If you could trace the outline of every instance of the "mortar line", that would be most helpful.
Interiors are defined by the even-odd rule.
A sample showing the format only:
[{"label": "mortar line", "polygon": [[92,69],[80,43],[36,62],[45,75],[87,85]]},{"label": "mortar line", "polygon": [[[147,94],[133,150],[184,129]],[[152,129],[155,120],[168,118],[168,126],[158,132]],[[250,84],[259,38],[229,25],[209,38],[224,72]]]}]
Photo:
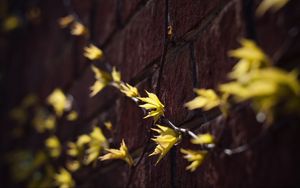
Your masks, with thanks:
[{"label": "mortar line", "polygon": [[190,62],[189,66],[192,78],[193,86],[193,88],[197,88],[199,87],[198,74],[198,67],[196,62],[195,51],[194,42],[190,42],[189,45],[190,57],[190,61],[188,62]]},{"label": "mortar line", "polygon": [[[224,3],[218,7],[217,10],[213,11],[212,12],[212,13],[207,16],[209,18],[204,19],[198,26],[193,29],[188,32],[197,31],[198,29],[197,36],[198,34],[197,38],[201,37],[201,35],[205,30],[210,23],[215,20],[221,11],[220,9],[225,7]],[[75,83],[72,83],[77,81],[84,75],[84,74],[88,68],[90,64],[90,63],[87,62],[87,66],[84,67],[81,75],[80,75],[73,79],[73,82],[70,83],[72,84],[65,84],[70,86],[71,89],[72,87]],[[168,48],[169,53],[173,53],[178,50],[185,47],[188,44],[184,43],[186,44],[179,43],[179,45],[177,45],[169,49]],[[107,44],[103,44],[100,48],[105,49],[106,48],[109,42],[107,42]],[[162,57],[162,55],[153,61],[154,64],[156,60],[157,62],[157,59],[163,59]],[[148,1],[150,1],[152,0],[147,0],[147,1],[143,1],[145,5]],[[145,69],[142,70],[144,71],[140,71],[137,75],[140,75],[141,72],[145,71]],[[187,37],[187,33],[183,36],[186,38]],[[139,80],[134,80],[135,82],[139,82]],[[112,37],[116,34],[112,33]],[[128,23],[130,20],[129,18]],[[152,63],[149,64],[152,65]],[[135,14],[137,14],[136,12]],[[206,19],[206,23],[205,21]],[[148,67],[147,65],[146,67]],[[151,65],[150,67],[152,67]]]}]

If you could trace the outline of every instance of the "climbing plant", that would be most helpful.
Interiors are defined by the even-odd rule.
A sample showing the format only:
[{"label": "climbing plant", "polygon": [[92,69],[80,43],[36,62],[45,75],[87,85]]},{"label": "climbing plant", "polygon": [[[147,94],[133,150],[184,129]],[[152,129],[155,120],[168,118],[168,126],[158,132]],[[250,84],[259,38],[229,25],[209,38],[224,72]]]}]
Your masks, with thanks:
[{"label": "climbing plant", "polygon": [[[11,164],[11,171],[16,181],[27,181],[30,187],[40,187],[52,185],[64,188],[77,186],[71,174],[83,168],[94,168],[96,163],[108,160],[123,160],[130,168],[134,169],[144,157],[153,156],[157,157],[157,165],[167,155],[171,148],[179,147],[183,157],[190,163],[185,169],[192,172],[199,168],[209,152],[213,152],[218,144],[213,135],[209,132],[200,134],[188,129],[180,127],[171,121],[165,114],[165,106],[153,91],[145,91],[145,95],[134,85],[123,81],[121,74],[118,69],[103,61],[104,53],[97,45],[90,40],[90,32],[73,10],[58,20],[58,26],[63,29],[70,30],[70,34],[76,37],[85,37],[90,43],[83,50],[83,56],[89,60],[91,70],[94,76],[94,82],[90,87],[90,97],[94,97],[107,87],[113,87],[134,103],[144,113],[144,119],[148,118],[152,119],[151,133],[151,139],[155,145],[154,150],[147,156],[145,150],[138,158],[134,158],[126,144],[126,139],[121,139],[118,147],[110,147],[116,141],[112,134],[104,134],[111,131],[114,125],[109,121],[101,122],[101,128],[97,120],[92,120],[90,132],[78,135],[76,139],[62,142],[56,134],[60,124],[67,122],[77,121],[80,115],[77,109],[75,100],[65,89],[57,88],[52,91],[45,101],[41,101],[34,94],[30,94],[24,98],[20,105],[13,109],[9,115],[19,124],[14,130],[15,137],[22,137],[22,125],[29,121],[38,134],[43,135],[43,148],[32,152],[25,150],[19,150],[11,152],[7,160]],[[229,117],[233,109],[244,103],[249,103],[256,114],[256,119],[260,123],[271,127],[278,116],[285,113],[299,115],[300,103],[300,84],[297,70],[289,71],[278,68],[253,39],[240,39],[240,47],[228,52],[228,56],[233,57],[238,61],[233,68],[227,75],[228,81],[220,84],[215,88],[194,88],[196,98],[186,102],[182,108],[186,108],[191,111],[199,109],[203,112],[217,110],[224,121]],[[269,10],[276,11],[289,2],[285,0],[264,0],[257,9],[257,16],[261,16]],[[7,17],[2,26],[6,32],[17,28],[20,24],[16,17]],[[222,152],[227,155],[243,152],[249,148],[247,144],[233,149],[223,148]],[[173,40],[173,25],[167,25],[166,40]],[[182,139],[187,139],[196,147],[190,148],[181,148]],[[56,168],[54,164],[58,160],[63,161],[64,166]],[[19,165],[29,164],[25,171],[18,171]],[[96,66],[96,61],[104,65],[105,69]],[[65,0],[65,6],[70,10],[70,3]],[[29,118],[28,111],[33,111],[33,117]]]}]

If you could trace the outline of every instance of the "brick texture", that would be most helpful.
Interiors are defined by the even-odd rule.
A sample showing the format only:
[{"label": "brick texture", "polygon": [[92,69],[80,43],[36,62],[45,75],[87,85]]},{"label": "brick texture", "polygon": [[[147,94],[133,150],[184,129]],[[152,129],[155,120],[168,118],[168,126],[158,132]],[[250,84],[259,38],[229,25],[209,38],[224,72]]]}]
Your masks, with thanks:
[{"label": "brick texture", "polygon": [[[118,147],[121,140],[125,139],[129,149],[137,162],[146,145],[145,155],[135,169],[128,168],[122,161],[97,162],[93,167],[87,167],[73,174],[78,187],[159,187],[266,187],[299,185],[299,161],[300,155],[298,147],[300,130],[298,126],[281,125],[296,122],[291,118],[283,117],[264,139],[247,151],[238,155],[228,156],[220,151],[225,148],[232,148],[251,141],[259,136],[263,129],[255,120],[255,115],[248,104],[232,112],[227,120],[219,119],[208,121],[213,112],[205,114],[188,111],[183,105],[194,97],[193,88],[217,88],[219,83],[227,81],[226,75],[237,61],[228,57],[228,51],[239,46],[239,39],[248,36],[249,23],[254,30],[257,41],[273,60],[276,65],[290,69],[295,66],[299,67],[299,29],[300,5],[298,1],[292,1],[277,13],[268,13],[261,18],[253,17],[253,23],[246,22],[245,1],[239,0],[117,0],[104,0],[72,1],[71,6],[91,32],[90,39],[70,36],[68,29],[59,29],[57,22],[58,18],[68,14],[61,1],[54,1],[41,1],[37,4],[42,10],[42,21],[35,25],[26,25],[22,31],[10,35],[6,34],[0,36],[1,79],[1,125],[3,130],[0,136],[4,143],[1,152],[5,153],[9,143],[6,139],[13,123],[8,118],[9,111],[29,92],[35,92],[43,101],[56,86],[62,88],[74,98],[79,117],[78,121],[71,123],[63,122],[57,135],[64,140],[74,139],[80,134],[90,131],[92,122],[97,122],[104,130],[103,121],[111,121],[113,125],[112,133],[105,129],[104,133],[114,138],[112,145]],[[104,59],[96,63],[100,67],[108,63],[122,72],[122,80],[136,85],[144,97],[145,90],[156,93],[166,107],[165,115],[178,126],[201,116],[208,122],[194,126],[195,131],[203,133],[209,132],[213,134],[219,143],[218,148],[209,154],[199,169],[192,173],[185,170],[188,163],[181,155],[179,148],[194,148],[186,137],[181,143],[173,148],[159,164],[155,165],[157,157],[147,157],[154,149],[153,141],[147,142],[152,121],[151,119],[143,119],[144,113],[135,103],[119,93],[116,88],[108,87],[94,97],[89,97],[89,87],[94,83],[94,76],[89,67],[90,62],[83,57],[83,47],[91,41],[104,50]],[[41,144],[42,137],[28,131],[28,143],[16,143],[37,149]],[[173,37],[164,52],[164,26],[166,22],[173,27]],[[4,187],[11,187],[4,170],[0,180]],[[260,1],[253,1],[253,9],[257,7]],[[165,55],[165,62],[160,61]],[[169,20],[164,20],[166,14]]]}]

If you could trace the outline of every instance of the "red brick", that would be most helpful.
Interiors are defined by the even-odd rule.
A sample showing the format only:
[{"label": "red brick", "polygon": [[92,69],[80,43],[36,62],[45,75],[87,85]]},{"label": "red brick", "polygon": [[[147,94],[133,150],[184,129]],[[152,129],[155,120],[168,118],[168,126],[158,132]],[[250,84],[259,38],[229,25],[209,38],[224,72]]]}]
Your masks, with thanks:
[{"label": "red brick", "polygon": [[89,22],[88,21],[90,14],[91,9],[93,5],[91,0],[87,0],[83,1],[79,0],[72,0],[71,7],[79,17],[85,24]]},{"label": "red brick", "polygon": [[103,45],[103,44],[113,32],[116,28],[116,24],[117,22],[116,17],[117,5],[117,1],[115,0],[111,0],[109,1],[105,0],[101,0],[99,1],[98,1],[96,10],[97,10],[95,17],[95,22],[91,24],[93,24],[95,28],[94,31],[94,35],[95,33],[94,39],[99,46]]},{"label": "red brick", "polygon": [[[122,76],[122,80],[124,80],[124,71],[122,71],[126,68],[131,68],[129,67],[124,67],[120,65],[124,64],[124,32],[118,32],[114,37],[105,49],[103,49],[104,51],[104,61],[109,63],[111,65],[116,66],[119,71],[121,72]],[[132,77],[130,76],[127,81]]]},{"label": "red brick", "polygon": [[81,187],[114,187],[119,188],[124,187],[127,180],[127,177],[129,173],[129,167],[122,161],[113,161],[117,163],[117,164],[112,167],[106,167],[98,166],[99,168],[98,169],[93,171],[94,170],[90,168],[83,171],[76,177],[74,178],[79,179],[76,186]]},{"label": "red brick", "polygon": [[119,67],[125,80],[132,78],[150,63],[157,59],[161,55],[163,46],[163,15],[164,5],[162,1],[157,0],[153,0],[146,5],[141,11],[136,14],[126,26],[113,40],[109,46],[105,49],[107,60],[113,65]]},{"label": "red brick", "polygon": [[[116,106],[116,112],[117,110],[116,117],[117,121],[115,127],[116,125],[116,137],[119,141],[124,138],[128,146],[131,150],[135,150],[142,146],[146,143],[147,139],[147,133],[152,122],[154,118],[143,119],[144,115],[141,108],[135,103],[123,95],[119,100]],[[137,87],[141,95],[145,97],[144,90],[147,90],[152,93],[151,78],[149,78],[142,82]]]},{"label": "red brick", "polygon": [[[156,161],[156,157],[151,157],[145,156],[145,157],[137,168],[128,187],[142,187],[140,188],[149,187],[171,187],[171,177],[169,172],[170,164],[168,163],[169,157],[167,156],[156,166],[154,168],[154,164]],[[92,172],[81,174],[82,177],[89,177],[84,179],[79,176],[80,181],[77,186],[88,187],[92,185],[94,186],[115,187],[123,187],[127,184],[130,172],[129,168],[124,162],[120,161],[114,161],[115,164],[110,163],[110,166],[100,167],[98,172]],[[118,181],[115,181],[117,177]]]},{"label": "red brick", "polygon": [[[68,30],[62,31],[57,25],[57,19],[65,14],[60,0],[40,2],[43,20],[40,25],[31,26],[23,30],[23,34],[9,41],[16,47],[6,50],[11,59],[5,65],[9,66],[8,77],[4,74],[6,98],[3,102],[6,106],[11,106],[22,99],[18,98],[27,91],[35,91],[44,98],[56,87],[61,87],[73,82],[70,92],[74,97],[82,122],[61,125],[56,133],[61,138],[73,138],[91,128],[90,121],[96,118],[99,122],[111,119],[114,129],[112,147],[118,147],[120,140],[124,138],[131,152],[141,149],[145,143],[148,128],[152,120],[144,120],[140,109],[126,97],[114,98],[120,94],[113,88],[107,88],[93,98],[89,98],[89,88],[94,81],[92,71],[83,72],[88,65],[81,52],[87,40],[77,37],[70,36]],[[175,39],[184,39],[170,45],[160,83],[159,97],[166,106],[166,116],[176,124],[188,118],[189,113],[182,105],[193,98],[193,72],[197,72],[197,87],[208,88],[216,88],[218,84],[226,80],[226,75],[236,61],[227,57],[227,51],[238,47],[238,39],[243,36],[244,22],[239,11],[241,1],[207,0],[170,0],[170,20],[174,29]],[[287,117],[275,122],[284,124],[284,128],[272,130],[271,135],[263,140],[252,149],[244,153],[228,157],[218,151],[211,152],[200,169],[193,173],[189,173],[185,169],[188,164],[179,151],[180,147],[189,148],[196,147],[189,144],[189,138],[185,138],[179,145],[174,147],[157,166],[154,165],[158,157],[146,157],[152,150],[145,155],[132,180],[131,187],[267,187],[295,185],[299,184],[297,175],[299,170],[297,163],[300,157],[298,146],[299,126],[293,126]],[[163,44],[164,8],[164,0],[112,0],[80,1],[72,1],[73,7],[87,26],[94,29],[93,41],[100,45],[104,45],[105,61],[120,68],[124,80],[128,81],[141,74],[145,68],[151,72],[156,71],[154,75],[145,75],[146,78],[138,87],[142,93],[144,88],[152,92],[157,88],[156,82],[158,77],[157,64],[162,53]],[[210,132],[215,135],[221,147],[234,147],[247,142],[257,137],[262,127],[255,120],[255,114],[249,110],[242,109],[231,112],[231,117],[225,125],[215,120],[197,129],[198,132]],[[283,44],[291,27],[298,27],[299,13],[299,2],[291,1],[285,8],[276,14],[269,13],[262,18],[256,19],[258,41],[271,57]],[[87,167],[74,176],[79,187],[124,187],[129,177],[129,169],[123,161],[100,162],[93,168]],[[30,131],[23,144],[34,150],[43,143],[35,141],[45,139]],[[194,50],[196,71],[190,65],[192,59],[190,50]],[[8,134],[5,130],[1,136],[5,142],[4,147],[11,147],[6,139]],[[293,54],[286,57],[296,58],[300,47],[295,47]],[[95,13],[95,23],[89,23],[92,14]],[[116,22],[121,21],[123,27],[117,28]],[[292,41],[297,44],[299,37]],[[108,40],[113,31],[115,35]],[[117,3],[121,4],[118,10]]]},{"label": "red brick", "polygon": [[121,13],[121,18],[123,23],[125,23],[131,15],[132,16],[137,10],[137,8],[139,4],[140,3],[144,0],[122,0],[124,1],[119,1],[121,5],[120,6],[121,10],[119,11],[121,11],[120,15]]},{"label": "red brick", "polygon": [[238,41],[243,35],[243,27],[240,16],[240,12],[236,12],[241,5],[233,3],[235,4],[231,4],[224,9],[212,23],[210,27],[206,28],[201,34],[199,38],[195,42],[195,57],[197,66],[198,78],[198,86],[201,88],[217,88],[219,84],[225,81],[227,73],[229,72],[236,61],[228,57],[228,50],[234,49],[238,47]]},{"label": "red brick", "polygon": [[190,50],[188,44],[184,48],[169,53],[166,59],[164,70],[162,74],[160,98],[165,105],[165,111],[166,109],[165,115],[174,123],[179,123],[187,118],[188,110],[184,107],[184,103],[193,97],[193,87],[192,72],[190,64],[191,64]]},{"label": "red brick", "polygon": [[211,13],[222,5],[222,4],[227,1],[221,0],[217,0],[213,1],[209,0],[200,1],[196,0],[184,0],[186,1],[178,0],[172,0],[174,1],[170,1],[170,20],[172,27],[173,25],[174,37],[179,38],[196,26],[203,20],[207,18],[210,13]]},{"label": "red brick", "polygon": [[[180,157],[176,158],[177,170],[175,178],[177,178],[176,186],[192,186],[217,187],[221,186],[224,187],[245,186],[257,187],[264,186],[271,187],[276,185],[293,184],[294,180],[290,176],[283,173],[281,173],[289,168],[296,170],[290,163],[282,165],[283,161],[286,161],[289,156],[284,156],[287,153],[292,153],[296,152],[296,148],[289,148],[286,146],[296,138],[292,131],[291,132],[287,131],[283,134],[279,133],[272,136],[266,136],[256,144],[249,150],[240,154],[229,156],[224,155],[220,150],[216,150],[210,153],[206,158],[201,167],[191,174],[183,169],[188,165],[188,162]],[[254,112],[248,108],[244,108],[238,110],[232,111],[229,120],[225,125],[217,121],[213,121],[205,126],[200,128],[200,133],[210,132],[218,138],[217,142],[221,148],[234,148],[240,145],[247,143],[257,138],[262,130],[262,126],[256,122]],[[197,149],[193,146],[189,142],[184,142],[177,147]],[[286,153],[279,152],[282,148],[286,148]],[[287,135],[290,135],[291,140],[286,138]],[[236,177],[240,177],[244,181],[240,181]],[[183,156],[179,152],[178,150],[178,155]],[[277,153],[275,156],[273,152]],[[231,174],[228,176],[225,174]]]},{"label": "red brick", "polygon": [[130,187],[172,187],[171,184],[171,177],[170,168],[171,170],[170,161],[170,157],[169,155],[165,156],[155,167],[156,159],[157,161],[157,156],[148,157],[147,154],[143,160],[142,160],[140,164],[136,170],[131,182]]}]

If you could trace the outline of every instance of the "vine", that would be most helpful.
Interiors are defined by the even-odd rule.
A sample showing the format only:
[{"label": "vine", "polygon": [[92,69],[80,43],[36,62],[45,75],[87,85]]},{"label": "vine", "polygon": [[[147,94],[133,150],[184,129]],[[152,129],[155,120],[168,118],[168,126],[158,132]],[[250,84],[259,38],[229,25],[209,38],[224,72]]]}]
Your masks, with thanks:
[{"label": "vine", "polygon": [[[54,185],[60,187],[74,187],[76,184],[72,177],[72,173],[87,165],[95,166],[98,161],[115,160],[123,160],[132,168],[127,185],[128,187],[135,169],[146,155],[147,146],[137,160],[132,157],[126,145],[126,140],[122,139],[119,148],[109,146],[114,140],[105,136],[104,132],[99,126],[95,119],[92,123],[92,130],[88,133],[79,135],[76,140],[63,143],[58,138],[56,129],[59,123],[76,121],[79,117],[73,97],[64,93],[62,89],[57,88],[47,97],[46,103],[52,108],[53,112],[46,107],[32,94],[25,97],[21,105],[11,111],[11,117],[16,120],[20,126],[16,132],[17,137],[21,135],[20,131],[22,124],[28,121],[27,111],[32,107],[34,113],[32,124],[38,133],[46,135],[44,142],[45,149],[37,151],[33,156],[27,153],[28,158],[20,159],[23,151],[18,151],[12,154],[11,162],[27,160],[34,164],[27,173],[17,177],[18,181],[28,179],[35,170],[46,172],[43,178],[32,178],[29,185],[49,185],[55,180]],[[220,112],[219,116],[226,122],[232,110],[246,102],[250,102],[253,109],[256,113],[256,120],[264,126],[270,127],[279,114],[299,114],[300,100],[300,84],[298,80],[298,74],[296,70],[289,72],[273,66],[271,60],[254,41],[247,39],[240,39],[241,47],[237,49],[229,51],[228,55],[239,60],[228,75],[229,82],[220,84],[216,89],[206,89],[202,88],[194,89],[196,97],[183,105],[189,110],[201,109],[203,112],[218,109]],[[192,172],[200,167],[208,153],[220,148],[213,135],[209,133],[201,134],[175,124],[165,116],[165,107],[156,94],[146,91],[146,96],[142,96],[137,87],[123,81],[120,72],[109,64],[101,62],[108,70],[101,69],[94,64],[102,60],[104,53],[95,43],[91,42],[84,49],[84,55],[91,63],[90,67],[94,75],[95,82],[90,88],[90,97],[94,97],[106,87],[113,87],[135,103],[143,111],[144,119],[152,117],[153,121],[151,129],[155,134],[150,136],[156,147],[149,156],[158,156],[156,164],[162,160],[174,146],[179,147],[182,140],[189,138],[191,143],[198,146],[198,150],[179,148],[184,158],[190,163],[185,169]],[[64,29],[70,29],[70,34],[79,37],[89,38],[89,31],[74,11],[70,9],[70,1],[63,1],[70,13],[58,20],[59,26]],[[173,40],[173,27],[169,24],[168,7],[166,5],[164,46],[160,62],[160,77],[161,75],[168,47],[169,41]],[[289,1],[285,0],[274,1],[264,0],[258,8],[256,14],[260,16],[270,9],[276,11],[285,5]],[[231,155],[243,152],[250,148],[250,143],[233,149],[225,148],[221,149],[224,154]],[[53,166],[60,157],[66,165],[57,171]],[[104,122],[105,132],[113,130],[111,122]],[[8,25],[6,29],[11,30],[14,26]],[[156,93],[161,89],[159,83]],[[6,22],[16,22],[8,20]]]}]

